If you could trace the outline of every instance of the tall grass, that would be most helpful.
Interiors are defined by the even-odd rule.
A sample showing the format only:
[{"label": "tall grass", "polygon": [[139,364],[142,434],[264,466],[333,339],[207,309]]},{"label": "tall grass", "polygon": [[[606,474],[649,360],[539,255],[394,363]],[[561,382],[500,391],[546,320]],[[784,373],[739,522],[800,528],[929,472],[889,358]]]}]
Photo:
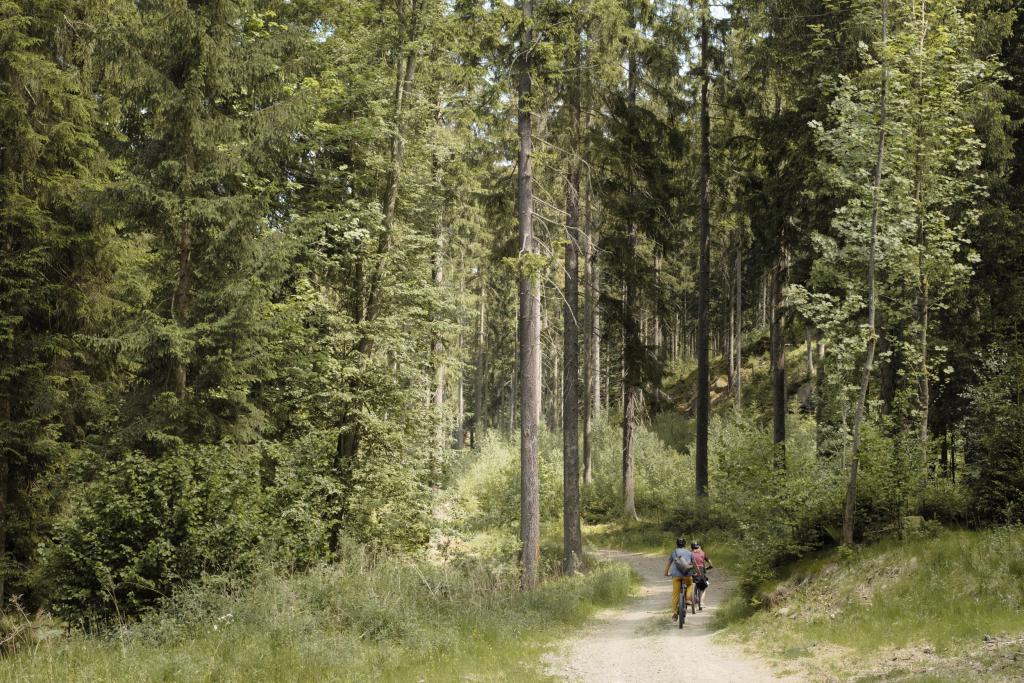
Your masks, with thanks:
[{"label": "tall grass", "polygon": [[165,608],[136,624],[104,636],[75,635],[30,643],[0,660],[0,681],[41,681],[384,681],[513,680],[544,680],[540,656],[545,646],[567,627],[580,624],[595,608],[624,600],[631,587],[632,577],[624,565],[602,564],[583,576],[553,578],[531,594],[518,591],[516,576],[501,565],[469,560],[440,566],[370,552],[354,545],[343,562],[292,576],[265,575],[239,583],[212,583],[181,591]]}]

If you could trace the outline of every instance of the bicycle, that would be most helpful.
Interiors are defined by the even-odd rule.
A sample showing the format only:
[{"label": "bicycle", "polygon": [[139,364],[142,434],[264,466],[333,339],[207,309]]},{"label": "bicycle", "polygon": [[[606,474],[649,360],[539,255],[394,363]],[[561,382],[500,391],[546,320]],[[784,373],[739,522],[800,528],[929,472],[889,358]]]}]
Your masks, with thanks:
[{"label": "bicycle", "polygon": [[677,607],[677,622],[680,629],[684,627],[686,616],[686,591],[687,587],[684,581],[680,587],[681,588]]},{"label": "bicycle", "polygon": [[703,610],[702,597],[708,585],[707,576],[707,572],[709,568],[705,568],[702,574],[700,574],[695,578],[694,585],[693,613],[695,614],[698,608],[702,611]]}]

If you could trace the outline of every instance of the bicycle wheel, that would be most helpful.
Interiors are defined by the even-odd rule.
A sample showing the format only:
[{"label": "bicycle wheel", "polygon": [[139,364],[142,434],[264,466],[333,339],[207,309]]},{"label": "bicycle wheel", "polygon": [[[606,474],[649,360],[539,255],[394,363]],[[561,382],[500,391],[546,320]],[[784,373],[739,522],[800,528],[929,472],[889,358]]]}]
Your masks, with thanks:
[{"label": "bicycle wheel", "polygon": [[685,586],[682,586],[683,590],[680,595],[677,607],[677,620],[678,626],[681,630],[684,626],[686,615],[685,592]]}]

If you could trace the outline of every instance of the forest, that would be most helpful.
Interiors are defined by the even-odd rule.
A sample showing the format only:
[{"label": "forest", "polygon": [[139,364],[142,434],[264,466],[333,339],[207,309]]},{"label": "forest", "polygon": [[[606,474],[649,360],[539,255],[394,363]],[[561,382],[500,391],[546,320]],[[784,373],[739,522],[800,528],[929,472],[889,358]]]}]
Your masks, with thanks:
[{"label": "forest", "polygon": [[[952,555],[984,542],[1006,583],[1004,632],[1024,637],[1024,281],[1024,8],[1013,0],[0,0],[0,678],[7,680],[209,680],[203,669],[119,669],[126,642],[159,651],[237,598],[258,612],[299,590],[323,624],[288,622],[293,629],[350,629],[354,655],[338,654],[301,680],[364,680],[387,669],[390,680],[418,680],[384,655],[391,642],[410,657],[456,651],[480,630],[499,640],[553,627],[543,605],[574,629],[599,605],[629,599],[629,570],[593,556],[604,543],[695,533],[732,548],[743,621],[759,610],[758,589],[825,552],[841,564],[899,543],[950,543]],[[357,595],[383,590],[383,573],[423,576],[419,627]],[[293,656],[260,673],[240,653],[219,680],[294,680],[304,646],[289,641]],[[519,622],[494,625],[485,604],[506,594]],[[976,614],[962,628],[987,634],[992,625]],[[472,666],[504,668],[480,647]],[[440,612],[454,623],[444,642],[438,639]],[[85,664],[93,648],[113,658]]]}]

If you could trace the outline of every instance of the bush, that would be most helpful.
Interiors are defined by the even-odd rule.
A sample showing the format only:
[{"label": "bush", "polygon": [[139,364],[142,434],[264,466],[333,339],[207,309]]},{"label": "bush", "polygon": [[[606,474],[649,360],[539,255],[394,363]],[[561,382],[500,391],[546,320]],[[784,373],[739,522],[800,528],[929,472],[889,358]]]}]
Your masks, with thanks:
[{"label": "bush", "polygon": [[981,380],[966,392],[969,405],[966,427],[968,463],[966,481],[972,495],[976,511],[982,520],[1009,523],[1024,523],[1024,406],[1021,399],[1024,382],[1024,355],[1019,353],[1009,354],[992,351],[986,360]]},{"label": "bush", "polygon": [[51,598],[57,612],[78,620],[92,621],[110,616],[136,614],[168,596],[179,583],[197,578],[204,572],[250,570],[259,560],[259,547],[265,520],[260,507],[259,453],[253,449],[228,445],[221,447],[183,448],[154,460],[134,451],[101,464],[92,481],[79,491],[55,526],[53,543],[43,547],[44,574],[52,587]]},{"label": "bush", "polygon": [[[687,439],[688,429],[685,422],[677,413],[663,413],[656,419],[655,428],[643,424],[636,430],[634,438],[635,470],[635,500],[638,514],[643,517],[663,518],[681,505],[694,489],[694,463],[692,454],[678,450]],[[599,522],[622,519],[621,453],[622,434],[620,421],[608,415],[605,420],[596,422],[592,434],[593,482],[582,489],[582,515],[587,522]],[[662,434],[680,439],[676,444],[667,443]],[[677,426],[673,428],[667,426],[673,420]]]},{"label": "bush", "polygon": [[712,420],[709,438],[709,447],[714,466],[711,473],[710,509],[706,525],[733,530],[745,558],[739,569],[749,587],[767,579],[779,565],[827,542],[840,522],[843,489],[841,470],[835,462],[818,458],[814,450],[813,422],[797,417],[791,418],[787,469],[775,469],[772,460],[773,446],[769,432],[750,417],[730,416]]}]

